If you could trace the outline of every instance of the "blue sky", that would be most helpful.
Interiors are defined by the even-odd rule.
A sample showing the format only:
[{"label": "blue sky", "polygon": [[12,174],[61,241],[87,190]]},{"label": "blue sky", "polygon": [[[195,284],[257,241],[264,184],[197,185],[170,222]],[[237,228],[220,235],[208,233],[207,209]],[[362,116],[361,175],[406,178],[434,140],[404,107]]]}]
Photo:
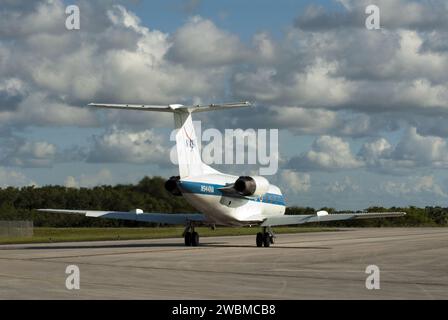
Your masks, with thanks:
[{"label": "blue sky", "polygon": [[[176,174],[176,167],[167,165],[169,151],[172,145],[168,138],[172,121],[167,115],[137,115],[117,111],[91,110],[84,105],[92,101],[144,103],[200,102],[205,103],[232,100],[251,100],[257,103],[257,112],[236,111],[198,116],[205,128],[263,128],[280,130],[280,168],[269,180],[281,187],[291,205],[363,209],[369,206],[445,205],[448,197],[448,148],[445,116],[448,105],[448,36],[447,3],[440,0],[414,1],[397,0],[259,1],[132,1],[106,0],[91,2],[85,0],[73,1],[81,8],[81,31],[65,30],[65,8],[71,1],[0,1],[0,131],[0,187],[55,184],[76,187],[135,182],[147,175],[170,176]],[[381,9],[381,30],[366,30],[365,25],[365,7],[373,2]],[[218,166],[222,170],[237,174],[251,174],[257,167],[247,166]]]},{"label": "blue sky", "polygon": [[277,1],[263,0],[257,1],[255,6],[253,1],[239,1],[235,0],[223,1],[196,1],[139,1],[129,6],[136,12],[145,24],[151,28],[156,28],[166,32],[173,32],[184,24],[187,18],[192,15],[199,15],[207,19],[214,21],[219,27],[239,35],[242,39],[249,40],[256,33],[262,31],[267,31],[278,37],[282,37],[282,31],[290,27],[292,22],[309,4],[320,5],[337,9],[341,7],[338,3],[331,1],[303,1],[283,0]]}]

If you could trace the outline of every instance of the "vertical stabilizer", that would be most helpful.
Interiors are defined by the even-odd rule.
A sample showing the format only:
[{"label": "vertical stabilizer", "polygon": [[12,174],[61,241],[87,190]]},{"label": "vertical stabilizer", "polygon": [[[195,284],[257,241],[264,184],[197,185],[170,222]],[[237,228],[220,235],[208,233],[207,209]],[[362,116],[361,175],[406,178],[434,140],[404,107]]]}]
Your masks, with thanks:
[{"label": "vertical stabilizer", "polygon": [[179,174],[181,178],[203,175],[204,174],[218,173],[219,172],[203,163],[201,157],[198,140],[196,134],[192,119],[191,112],[185,110],[174,112],[175,129],[177,129],[176,136],[176,144],[179,167]]}]

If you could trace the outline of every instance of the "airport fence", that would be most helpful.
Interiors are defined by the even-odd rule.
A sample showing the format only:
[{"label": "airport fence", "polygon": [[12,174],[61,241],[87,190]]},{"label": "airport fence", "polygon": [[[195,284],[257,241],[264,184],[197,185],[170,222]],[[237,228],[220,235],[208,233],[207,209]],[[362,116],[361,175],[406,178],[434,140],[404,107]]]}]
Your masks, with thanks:
[{"label": "airport fence", "polygon": [[31,237],[33,236],[34,228],[33,221],[0,221],[0,238],[23,237]]}]

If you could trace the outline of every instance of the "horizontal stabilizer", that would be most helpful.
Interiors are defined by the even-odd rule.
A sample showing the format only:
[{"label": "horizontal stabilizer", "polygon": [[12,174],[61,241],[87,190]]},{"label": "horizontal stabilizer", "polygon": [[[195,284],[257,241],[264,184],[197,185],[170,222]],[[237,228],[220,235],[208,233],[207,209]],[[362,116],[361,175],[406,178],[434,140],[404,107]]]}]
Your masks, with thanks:
[{"label": "horizontal stabilizer", "polygon": [[217,104],[203,105],[205,106],[197,105],[189,108],[191,112],[199,112],[210,111],[227,109],[238,108],[249,107],[253,106],[253,104],[249,102],[245,102],[231,103]]},{"label": "horizontal stabilizer", "polygon": [[113,104],[95,103],[91,103],[87,106],[102,108],[116,109],[131,110],[148,111],[167,112],[171,113],[180,111],[199,112],[218,110],[226,109],[248,107],[253,105],[249,102],[239,102],[237,103],[211,104],[207,105],[203,105],[185,106],[181,104],[159,105],[132,104]]},{"label": "horizontal stabilizer", "polygon": [[107,104],[91,103],[87,106],[102,108],[115,109],[133,110],[148,111],[169,112],[175,112],[173,111],[177,108],[181,107],[181,105],[164,105],[166,106],[158,105],[148,105],[126,104]]}]

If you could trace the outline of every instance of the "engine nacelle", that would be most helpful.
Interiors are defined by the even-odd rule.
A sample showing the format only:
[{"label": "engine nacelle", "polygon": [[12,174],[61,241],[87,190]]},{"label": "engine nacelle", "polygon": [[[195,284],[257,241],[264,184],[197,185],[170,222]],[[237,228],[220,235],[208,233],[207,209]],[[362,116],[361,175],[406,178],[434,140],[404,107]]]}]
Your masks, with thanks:
[{"label": "engine nacelle", "polygon": [[266,178],[259,176],[252,176],[254,177],[246,176],[242,176],[237,179],[234,185],[235,190],[239,193],[244,196],[261,196],[268,192],[270,184]]},{"label": "engine nacelle", "polygon": [[182,196],[182,194],[178,187],[178,182],[180,179],[180,177],[178,176],[171,176],[170,179],[165,182],[165,189],[170,193],[175,196]]}]

